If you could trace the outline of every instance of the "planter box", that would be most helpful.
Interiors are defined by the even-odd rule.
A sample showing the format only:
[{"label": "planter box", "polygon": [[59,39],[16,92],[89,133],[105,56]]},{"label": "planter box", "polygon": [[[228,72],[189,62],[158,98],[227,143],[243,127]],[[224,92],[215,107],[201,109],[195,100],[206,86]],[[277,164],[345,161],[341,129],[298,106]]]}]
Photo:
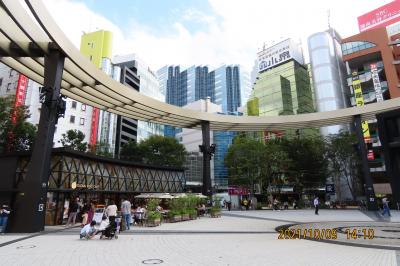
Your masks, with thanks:
[{"label": "planter box", "polygon": [[182,221],[184,221],[190,220],[190,218],[189,214],[182,214],[182,219],[181,217]]},{"label": "planter box", "polygon": [[159,226],[161,224],[161,220],[159,219],[155,219],[157,220],[148,220],[146,224],[146,226],[151,227]]},{"label": "planter box", "polygon": [[181,215],[176,215],[170,218],[170,222],[180,222],[182,219]]},{"label": "planter box", "polygon": [[210,213],[211,217],[213,218],[217,218],[221,217],[221,212],[216,212],[214,213]]}]

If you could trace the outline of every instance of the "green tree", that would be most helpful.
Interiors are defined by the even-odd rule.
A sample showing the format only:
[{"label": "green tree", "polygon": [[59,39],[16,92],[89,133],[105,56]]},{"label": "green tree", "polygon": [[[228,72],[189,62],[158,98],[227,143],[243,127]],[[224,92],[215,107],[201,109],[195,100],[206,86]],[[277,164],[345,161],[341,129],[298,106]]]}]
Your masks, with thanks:
[{"label": "green tree", "polygon": [[320,137],[294,137],[296,138],[282,139],[281,146],[283,150],[287,153],[290,161],[286,170],[286,175],[288,182],[295,184],[298,190],[301,191],[304,187],[313,188],[317,188],[325,184],[328,173],[328,163],[325,157],[326,146],[324,140]]},{"label": "green tree", "polygon": [[132,141],[129,142],[122,147],[120,156],[122,160],[123,159],[154,165],[163,166],[168,166],[183,167],[185,160],[186,150],[184,146],[178,142],[175,138],[153,135],[147,139],[142,141],[138,144]]},{"label": "green tree", "polygon": [[29,150],[33,148],[33,144],[36,137],[37,131],[36,127],[30,123],[25,120],[30,117],[29,111],[26,106],[21,106],[14,108],[14,101],[13,97],[5,97],[0,99],[0,152],[4,152],[19,151]]},{"label": "green tree", "polygon": [[61,143],[63,147],[68,148],[74,150],[85,152],[87,149],[87,142],[83,142],[85,138],[85,134],[79,130],[72,130],[72,129],[67,131],[67,132],[62,134],[62,139],[58,142]]},{"label": "green tree", "polygon": [[170,137],[165,137],[156,135],[152,135],[147,139],[140,142],[139,147],[140,151],[143,152],[143,162],[148,164],[164,166],[168,166],[183,167],[185,160],[186,151],[185,147],[181,144],[174,138]]},{"label": "green tree", "polygon": [[120,154],[120,158],[126,160],[128,160],[136,162],[143,162],[143,155],[144,155],[140,145],[139,145],[134,141],[130,140],[130,141],[122,146]]},{"label": "green tree", "polygon": [[110,145],[108,143],[101,141],[99,142],[98,142],[94,145],[88,145],[89,153],[103,157],[114,158],[114,154],[111,151]]},{"label": "green tree", "polygon": [[282,148],[282,140],[277,138],[278,139],[273,139],[266,142],[264,152],[265,154],[264,159],[263,166],[265,178],[263,184],[263,189],[266,190],[268,186],[272,185],[278,187],[285,183],[285,174],[287,170],[291,164],[291,160],[286,150]]},{"label": "green tree", "polygon": [[253,139],[242,136],[236,136],[232,144],[229,148],[227,153],[225,157],[225,164],[228,169],[229,177],[232,183],[236,184],[240,184],[249,185],[250,189],[252,195],[254,191],[254,183],[261,183],[262,174],[265,172],[263,168],[266,154],[264,150],[265,148],[264,144],[260,142]]},{"label": "green tree", "polygon": [[357,195],[360,190],[361,183],[360,174],[360,159],[355,146],[357,143],[357,139],[356,135],[351,133],[342,131],[340,133],[328,136],[327,141],[327,147],[326,156],[330,163],[330,167],[329,167],[331,176],[333,176],[336,184],[337,189],[340,190],[341,185],[340,184],[342,179],[344,179],[351,193],[354,201]]}]

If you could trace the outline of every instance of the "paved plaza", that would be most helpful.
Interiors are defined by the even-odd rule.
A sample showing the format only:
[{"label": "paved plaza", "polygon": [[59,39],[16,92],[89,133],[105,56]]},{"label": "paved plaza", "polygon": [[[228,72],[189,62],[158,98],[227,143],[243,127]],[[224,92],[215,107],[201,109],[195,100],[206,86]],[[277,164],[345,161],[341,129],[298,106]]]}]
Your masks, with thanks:
[{"label": "paved plaza", "polygon": [[[320,210],[320,215],[316,216],[312,210],[300,210],[278,211],[264,210],[262,211],[240,211],[224,212],[221,218],[202,217],[196,220],[177,223],[164,223],[158,227],[134,227],[130,231],[121,233],[118,239],[108,240],[79,240],[79,228],[48,227],[44,234],[8,234],[0,236],[0,249],[1,265],[144,265],[148,264],[171,265],[365,265],[397,265],[400,248],[400,212],[393,211],[391,219],[383,219],[374,213],[365,213],[355,210]],[[338,233],[338,238],[334,241],[321,241],[313,239],[286,239],[278,240],[279,234],[276,230],[280,228],[307,228],[311,229],[348,228],[352,226],[374,228],[376,238],[370,240],[359,239],[347,240],[345,233]]]}]

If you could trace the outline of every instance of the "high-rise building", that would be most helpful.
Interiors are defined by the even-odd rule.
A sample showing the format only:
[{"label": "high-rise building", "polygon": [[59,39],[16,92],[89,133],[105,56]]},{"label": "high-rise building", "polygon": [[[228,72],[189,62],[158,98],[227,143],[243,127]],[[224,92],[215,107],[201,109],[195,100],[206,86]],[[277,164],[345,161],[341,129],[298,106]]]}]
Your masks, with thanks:
[{"label": "high-rise building", "polygon": [[[116,56],[112,59],[114,64],[123,68],[127,67],[136,74],[140,82],[132,87],[140,92],[145,95],[153,98],[162,102],[166,101],[165,100],[165,95],[160,91],[160,87],[159,82],[156,75],[144,61],[139,58],[135,54]],[[137,132],[134,138],[138,142],[142,140],[146,139],[152,135],[164,135],[164,126],[159,124],[149,122],[139,121],[133,120],[130,122],[137,123]]]},{"label": "high-rise building", "polygon": [[[193,129],[187,129],[185,128],[176,134],[176,137],[180,143],[182,143],[191,156],[187,157],[188,162],[187,163],[188,165],[197,169],[197,164],[194,164],[195,160],[195,154],[198,158],[199,147],[202,143],[202,134],[201,130]],[[221,106],[211,103],[210,98],[205,99],[207,100],[199,100],[182,107],[188,109],[211,113],[217,113],[221,111]],[[194,185],[200,183],[202,184],[202,171],[193,171],[193,169],[188,170],[191,174],[191,182],[196,182],[192,184]],[[214,160],[211,160],[211,179],[213,184],[215,185],[214,180]],[[214,135],[215,132],[211,131],[210,134],[210,143],[216,143],[218,147],[219,145],[215,142]],[[196,176],[193,174],[195,173],[199,174]]]},{"label": "high-rise building", "polygon": [[[389,36],[385,27],[371,29],[349,37],[342,40],[342,51],[347,73],[347,86],[350,93],[350,100],[351,106],[361,106],[367,104],[386,100],[391,98],[400,97],[400,90],[398,87],[400,80],[398,75],[400,68],[398,63],[400,58],[400,50],[396,45],[390,46],[389,44],[396,44],[396,39],[400,38],[400,34]],[[392,180],[386,173],[385,159],[382,150],[381,144],[378,136],[376,119],[362,122],[364,137],[368,151],[368,161],[370,169],[370,173],[374,183],[374,189],[376,194],[391,194],[391,189],[390,184]]]},{"label": "high-rise building", "polygon": [[[346,71],[342,56],[341,45],[340,47],[341,38],[337,32],[331,28],[324,32],[319,32],[312,35],[308,38],[308,44],[311,63],[311,69],[314,91],[315,89],[316,103],[318,112],[331,111],[348,107],[348,97],[349,91],[346,85]],[[336,126],[323,127],[319,130],[324,137],[330,134],[336,134],[343,130],[348,130],[348,125],[334,125]]]},{"label": "high-rise building", "polygon": [[[300,45],[295,43],[290,38],[270,47],[265,48],[258,53],[259,73],[253,88],[252,94],[247,107],[249,115],[266,116],[288,115],[314,112],[313,99],[310,84],[310,79],[307,68],[304,64],[303,54]],[[269,132],[264,132],[264,137],[267,138],[282,132]]]},{"label": "high-rise building", "polygon": [[[81,38],[81,43],[80,50],[82,54],[89,58],[90,61],[99,68],[111,76],[113,75],[111,60],[112,54],[112,33],[104,30],[100,30],[89,33],[84,33]],[[89,144],[93,146],[100,142],[103,148],[108,149],[107,152],[113,153],[115,148],[116,121],[116,115],[93,107],[90,125],[90,135]]]},{"label": "high-rise building", "polygon": [[[37,126],[39,122],[41,109],[40,96],[40,92],[39,92],[41,85],[25,77],[7,66],[0,63],[0,97],[10,96],[15,97],[17,105],[27,105],[30,115],[27,121]],[[62,143],[58,142],[62,139],[62,134],[69,130],[79,130],[85,134],[85,142],[89,142],[90,131],[91,107],[68,98],[66,100],[66,109],[64,117],[60,117],[55,127],[54,140],[53,145],[56,147],[60,147]]]},{"label": "high-rise building", "polygon": [[224,65],[211,72],[215,74],[215,89],[214,98],[211,98],[212,102],[217,104],[222,105],[222,112],[227,113],[233,112],[237,112],[237,108],[240,107],[242,102],[241,91],[240,66],[236,65],[228,66]]}]

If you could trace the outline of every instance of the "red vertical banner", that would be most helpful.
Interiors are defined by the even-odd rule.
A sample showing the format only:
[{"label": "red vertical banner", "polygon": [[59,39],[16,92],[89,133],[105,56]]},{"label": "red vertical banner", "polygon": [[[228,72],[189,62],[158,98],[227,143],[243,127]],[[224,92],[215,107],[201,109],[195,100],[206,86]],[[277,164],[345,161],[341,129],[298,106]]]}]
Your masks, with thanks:
[{"label": "red vertical banner", "polygon": [[90,145],[94,147],[96,145],[97,141],[97,132],[98,128],[99,114],[100,110],[97,108],[93,107],[92,116],[91,125],[90,142],[89,140]]},{"label": "red vertical banner", "polygon": [[26,93],[27,89],[28,79],[27,77],[21,74],[19,74],[19,76],[17,84],[15,98],[14,107],[14,111],[12,115],[12,122],[15,123],[16,121],[16,111],[15,111],[17,107],[22,106],[25,104]]}]

